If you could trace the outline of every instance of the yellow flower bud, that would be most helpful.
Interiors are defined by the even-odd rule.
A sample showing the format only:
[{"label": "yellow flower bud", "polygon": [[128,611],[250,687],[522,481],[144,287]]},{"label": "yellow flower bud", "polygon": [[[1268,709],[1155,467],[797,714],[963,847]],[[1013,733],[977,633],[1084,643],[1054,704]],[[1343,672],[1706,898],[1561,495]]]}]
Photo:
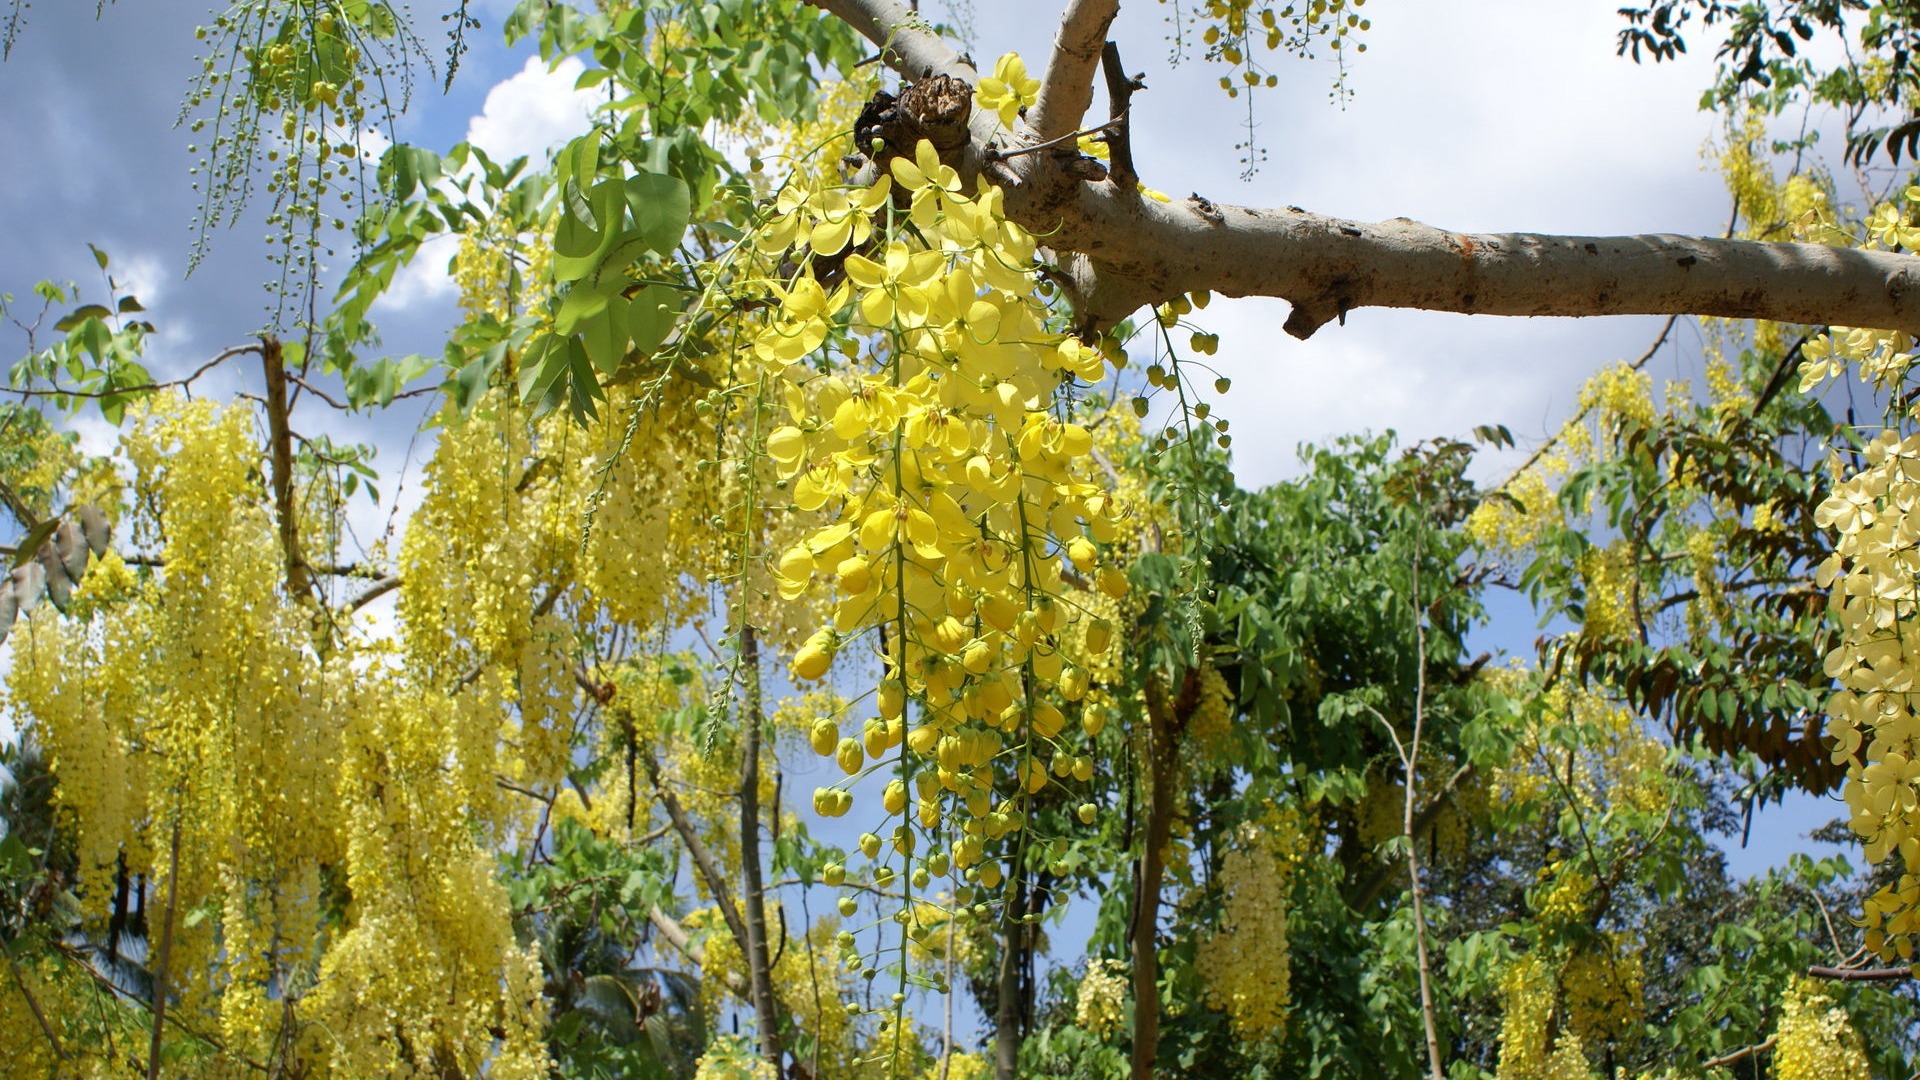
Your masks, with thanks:
[{"label": "yellow flower bud", "polygon": [[1076,537],[1067,545],[1066,553],[1069,560],[1075,568],[1083,573],[1090,572],[1098,562],[1099,551],[1096,545],[1085,536]]},{"label": "yellow flower bud", "polygon": [[1086,627],[1085,644],[1088,651],[1095,656],[1104,655],[1112,642],[1112,624],[1104,618],[1096,618]]},{"label": "yellow flower bud", "polygon": [[839,744],[836,757],[839,765],[845,773],[850,775],[858,772],[864,764],[864,755],[860,742],[850,737],[842,739]]},{"label": "yellow flower bud", "polygon": [[890,678],[883,681],[877,689],[877,709],[882,719],[895,720],[902,715],[905,702],[905,686],[898,678]]},{"label": "yellow flower bud", "polygon": [[858,845],[863,855],[870,859],[877,857],[881,847],[880,837],[869,832],[861,835],[858,841]]},{"label": "yellow flower bud", "polygon": [[977,639],[966,646],[962,658],[962,665],[969,674],[980,675],[986,673],[990,668],[995,657],[995,651],[986,641]]},{"label": "yellow flower bud", "polygon": [[822,873],[822,879],[825,884],[831,887],[840,887],[845,881],[845,870],[844,865],[838,862],[830,862],[824,867]]},{"label": "yellow flower bud", "polygon": [[792,666],[792,671],[796,680],[807,681],[818,679],[825,675],[831,666],[832,654],[824,642],[817,639],[810,639],[795,655]]},{"label": "yellow flower bud", "polygon": [[813,725],[809,734],[809,741],[813,751],[822,756],[830,756],[834,753],[839,737],[838,725],[832,719],[820,718]]},{"label": "yellow flower bud", "polygon": [[888,814],[897,814],[902,812],[907,804],[907,796],[905,784],[897,778],[888,782],[883,795],[883,807]]},{"label": "yellow flower bud", "polygon": [[865,593],[873,582],[868,562],[864,559],[856,556],[842,560],[838,565],[837,570],[839,584],[842,590],[849,595],[857,595]]},{"label": "yellow flower bud", "polygon": [[840,913],[843,917],[851,917],[856,913],[858,905],[856,899],[851,896],[844,896],[839,899],[837,906]]}]

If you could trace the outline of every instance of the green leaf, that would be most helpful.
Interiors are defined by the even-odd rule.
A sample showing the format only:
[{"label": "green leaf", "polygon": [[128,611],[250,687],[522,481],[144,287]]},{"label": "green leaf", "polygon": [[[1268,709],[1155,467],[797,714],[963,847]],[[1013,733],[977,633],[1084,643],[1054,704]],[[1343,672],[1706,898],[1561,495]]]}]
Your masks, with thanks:
[{"label": "green leaf", "polygon": [[88,246],[93,255],[98,267],[103,270],[107,268],[109,263],[109,257],[103,250],[89,242]]},{"label": "green leaf", "polygon": [[679,178],[658,173],[641,172],[626,180],[626,201],[635,226],[649,249],[665,254],[670,253],[680,242],[691,219],[691,196],[687,185]]},{"label": "green leaf", "polygon": [[598,315],[584,321],[580,327],[581,339],[595,368],[609,378],[616,373],[624,360],[629,344],[629,310],[632,303],[621,295],[609,296]]},{"label": "green leaf", "polygon": [[582,322],[599,316],[607,307],[610,299],[616,299],[608,294],[585,286],[576,286],[563,299],[555,316],[555,331],[563,335],[571,335],[578,330]]},{"label": "green leaf", "polygon": [[[609,179],[595,186],[583,206],[568,205],[561,213],[555,230],[553,268],[556,280],[564,282],[582,279],[599,268],[605,255],[618,237],[625,209],[622,184]],[[589,217],[581,217],[583,210]]]},{"label": "green leaf", "polygon": [[61,332],[70,332],[81,326],[89,320],[94,320],[110,318],[113,312],[105,306],[97,304],[88,304],[74,310],[56,322],[54,328]]},{"label": "green leaf", "polygon": [[631,339],[633,349],[643,354],[650,354],[666,340],[678,319],[682,297],[670,287],[654,285],[646,287],[633,296],[627,315],[627,331]]},{"label": "green leaf", "polygon": [[531,404],[545,401],[568,368],[563,345],[567,339],[548,332],[533,340],[522,359],[519,376],[519,389],[522,400]]}]

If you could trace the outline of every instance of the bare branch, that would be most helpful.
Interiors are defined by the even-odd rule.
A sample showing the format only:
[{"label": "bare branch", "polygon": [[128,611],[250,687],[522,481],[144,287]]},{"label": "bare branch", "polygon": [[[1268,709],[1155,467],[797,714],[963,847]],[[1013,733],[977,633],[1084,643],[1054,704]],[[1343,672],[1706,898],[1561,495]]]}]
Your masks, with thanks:
[{"label": "bare branch", "polygon": [[1051,58],[1042,79],[1037,99],[1026,115],[1027,125],[1038,139],[1044,141],[1058,138],[1078,127],[1092,101],[1094,72],[1100,61],[1106,34],[1118,10],[1118,0],[1069,0],[1063,13]]},{"label": "bare branch", "polygon": [[133,394],[144,394],[169,389],[189,386],[226,361],[240,355],[262,352],[259,343],[227,348],[204,363],[190,374],[180,379],[93,391],[66,388],[50,382],[50,388],[44,391],[10,386],[5,392],[19,395],[23,398],[64,397],[87,399],[101,399]]},{"label": "bare branch", "polygon": [[1919,977],[1914,966],[1871,968],[1851,968],[1820,966],[1816,965],[1808,967],[1807,974],[1812,977],[1840,981],[1900,981]]},{"label": "bare branch", "polygon": [[357,611],[382,596],[400,587],[402,580],[398,575],[386,575],[374,581],[365,589],[349,601],[345,611],[349,614]]}]

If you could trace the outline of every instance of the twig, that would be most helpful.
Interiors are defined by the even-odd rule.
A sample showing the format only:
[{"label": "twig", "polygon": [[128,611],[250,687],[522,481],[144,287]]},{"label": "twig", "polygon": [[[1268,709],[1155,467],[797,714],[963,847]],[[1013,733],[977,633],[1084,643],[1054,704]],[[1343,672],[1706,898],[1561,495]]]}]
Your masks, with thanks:
[{"label": "twig", "polygon": [[1431,988],[1431,963],[1426,938],[1422,891],[1413,832],[1418,758],[1423,732],[1426,691],[1426,661],[1425,614],[1420,595],[1420,564],[1425,517],[1424,507],[1416,505],[1420,511],[1411,563],[1411,596],[1416,642],[1416,693],[1413,730],[1406,758],[1406,792],[1403,808],[1403,834],[1407,843],[1407,863],[1414,919],[1421,1005],[1432,1080],[1443,1080],[1444,1075],[1438,1040]]},{"label": "twig", "polygon": [[1070,132],[1040,143],[1028,145],[1013,149],[990,148],[985,152],[989,160],[1002,161],[1052,148],[1086,136],[1109,132],[1114,125],[1124,121],[1124,117],[1117,116],[1100,125]]},{"label": "twig", "polygon": [[184,378],[162,382],[152,382],[129,387],[118,387],[106,390],[92,391],[64,388],[49,380],[49,390],[36,390],[28,388],[10,387],[5,392],[19,395],[23,398],[56,397],[72,397],[97,400],[121,395],[150,393],[190,385],[222,363],[237,356],[262,351],[259,344],[230,347],[203,364],[192,373]]}]

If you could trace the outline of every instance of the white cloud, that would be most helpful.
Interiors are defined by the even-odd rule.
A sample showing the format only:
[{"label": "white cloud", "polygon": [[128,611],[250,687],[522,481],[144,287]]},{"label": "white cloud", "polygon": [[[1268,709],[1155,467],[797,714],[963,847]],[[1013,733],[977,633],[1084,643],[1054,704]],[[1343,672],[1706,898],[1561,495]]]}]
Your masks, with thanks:
[{"label": "white cloud", "polygon": [[520,72],[496,84],[486,95],[481,114],[470,119],[466,138],[498,162],[525,155],[538,161],[552,150],[589,129],[596,96],[573,88],[585,65],[578,59],[569,57],[550,72],[539,58],[529,58]]}]

